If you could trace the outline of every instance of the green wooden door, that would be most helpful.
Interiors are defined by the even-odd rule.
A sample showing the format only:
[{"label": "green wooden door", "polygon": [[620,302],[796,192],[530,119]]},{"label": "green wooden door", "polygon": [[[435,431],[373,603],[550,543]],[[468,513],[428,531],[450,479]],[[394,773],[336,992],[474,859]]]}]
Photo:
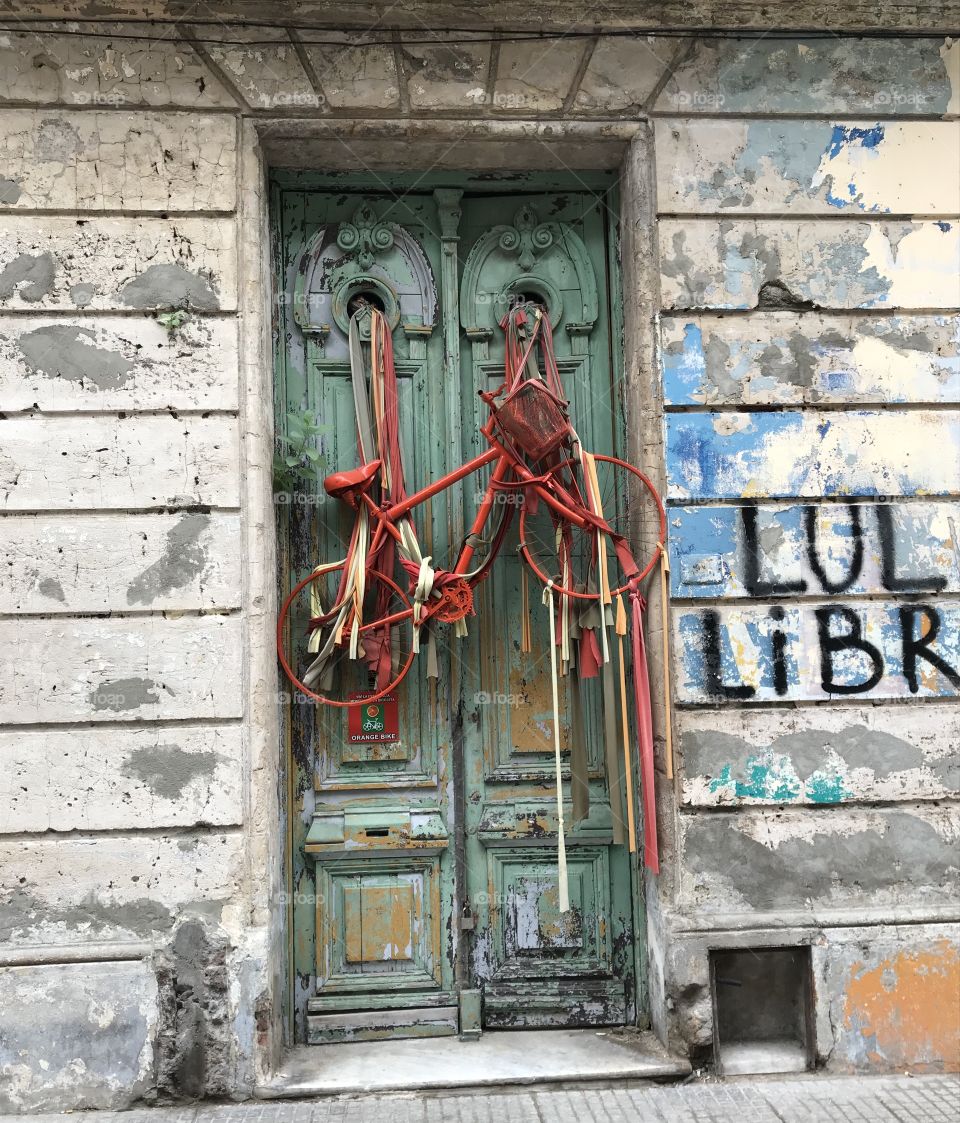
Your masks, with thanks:
[{"label": "green wooden door", "polygon": [[[552,806],[552,726],[546,621],[538,587],[530,583],[534,652],[519,654],[521,591],[515,527],[489,581],[483,585],[467,640],[456,640],[445,627],[438,636],[440,679],[428,680],[422,657],[398,689],[399,739],[385,743],[351,743],[345,713],[289,699],[288,722],[293,991],[291,1001],[299,1039],[314,1042],[457,1032],[460,992],[482,993],[485,1026],[631,1023],[636,1018],[636,904],[626,848],[612,843],[612,814],[599,736],[589,737],[591,812],[568,836],[572,910],[562,916],[556,909],[556,818]],[[289,413],[314,410],[324,428],[319,441],[327,471],[356,466],[357,458],[346,334],[351,301],[360,293],[383,307],[393,328],[408,490],[422,486],[477,452],[478,390],[496,384],[502,373],[502,334],[496,323],[512,293],[534,296],[552,310],[561,370],[585,446],[601,453],[617,448],[620,416],[609,263],[612,229],[603,191],[495,194],[483,183],[376,187],[341,176],[335,187],[289,174],[274,185],[275,240],[280,274],[277,322],[277,415],[281,432]],[[319,562],[342,558],[351,518],[317,486],[301,486],[281,508],[282,586],[289,588]],[[484,483],[476,477],[438,497],[414,514],[420,541],[437,566],[449,567]],[[584,697],[587,729],[600,729],[590,689]],[[293,622],[293,635],[303,630],[303,612]]]},{"label": "green wooden door", "polygon": [[[437,1034],[457,1032],[457,1007],[453,971],[453,834],[449,794],[449,686],[446,666],[438,681],[428,681],[419,666],[398,691],[399,739],[382,743],[351,741],[346,710],[290,701],[294,961],[298,1029],[312,1042],[376,1038],[391,1034]],[[358,458],[347,336],[351,302],[360,295],[381,305],[393,329],[404,458],[410,484],[442,474],[451,455],[442,425],[430,425],[425,404],[440,417],[458,392],[445,381],[444,347],[436,279],[440,272],[440,240],[436,233],[436,202],[430,191],[397,198],[387,191],[307,191],[288,186],[275,194],[283,270],[278,417],[308,409],[320,419],[324,473],[357,466]],[[324,494],[320,484],[294,494],[287,508],[285,583],[289,587],[319,563],[343,558],[353,513]],[[443,496],[418,513],[417,527],[425,551],[444,557],[450,521]],[[292,634],[303,634],[303,610],[293,622]],[[358,675],[358,690],[369,683]]]},{"label": "green wooden door", "polygon": [[[540,584],[529,574],[525,599],[515,534],[479,591],[470,654],[462,659],[461,691],[465,753],[467,891],[476,926],[470,935],[470,976],[482,991],[486,1027],[619,1024],[635,1020],[636,951],[630,864],[626,846],[613,844],[615,818],[624,814],[617,794],[612,803],[604,766],[599,679],[585,682],[582,694],[590,792],[590,815],[570,830],[569,771],[565,764],[567,851],[571,909],[558,911],[557,826],[548,619]],[[475,197],[462,203],[461,244],[465,251],[460,294],[462,398],[468,407],[463,424],[465,457],[478,449],[475,436],[481,416],[476,390],[492,390],[503,378],[503,334],[498,324],[510,300],[532,298],[549,310],[559,368],[578,433],[588,450],[611,454],[620,447],[620,384],[608,272],[609,221],[608,198],[592,192]],[[562,743],[565,762],[569,760],[566,683],[561,679]],[[532,652],[522,653],[520,641],[524,599],[532,635]],[[476,487],[465,498],[475,502]]]}]

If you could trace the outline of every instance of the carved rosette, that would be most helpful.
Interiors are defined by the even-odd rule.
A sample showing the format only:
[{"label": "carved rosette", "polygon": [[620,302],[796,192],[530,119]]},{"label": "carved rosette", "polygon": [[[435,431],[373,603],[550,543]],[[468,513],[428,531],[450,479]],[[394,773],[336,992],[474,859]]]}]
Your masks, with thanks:
[{"label": "carved rosette", "polygon": [[499,241],[500,249],[509,254],[516,254],[520,268],[525,271],[533,269],[537,257],[554,244],[554,232],[548,224],[538,222],[536,213],[530,206],[524,206],[516,214],[513,227],[503,227]]},{"label": "carved rosette", "polygon": [[339,247],[347,253],[356,253],[359,269],[366,272],[373,266],[375,255],[389,250],[394,244],[394,232],[390,225],[379,221],[372,207],[363,203],[355,212],[352,222],[342,222],[338,228],[336,241]]}]

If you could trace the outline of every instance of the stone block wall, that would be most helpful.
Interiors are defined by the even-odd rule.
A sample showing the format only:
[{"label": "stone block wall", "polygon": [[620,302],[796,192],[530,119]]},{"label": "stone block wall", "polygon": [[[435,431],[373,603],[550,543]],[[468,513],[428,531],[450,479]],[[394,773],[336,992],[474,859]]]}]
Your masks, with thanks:
[{"label": "stone block wall", "polygon": [[[244,541],[258,523],[241,426],[257,339],[241,323],[241,193],[261,190],[259,169],[244,178],[238,106],[188,46],[109,38],[110,28],[94,27],[98,37],[62,32],[1,34],[0,255],[0,631],[6,656],[0,710],[0,1111],[122,1106],[142,1097],[243,1093],[270,1052],[257,1034],[274,1019],[267,893],[278,861],[255,860],[257,815],[278,779],[260,793],[250,779],[257,766],[251,629],[260,617]],[[279,825],[264,845],[280,851]]]},{"label": "stone block wall", "polygon": [[[649,893],[652,1021],[678,1047],[704,1048],[713,1032],[705,974],[709,947],[809,942],[815,974],[818,1055],[833,1068],[955,1067],[957,812],[958,686],[928,653],[958,668],[958,229],[960,50],[951,40],[661,36],[548,38],[533,69],[509,36],[476,33],[452,47],[421,30],[318,44],[277,20],[271,29],[220,28],[218,45],[199,26],[27,23],[0,33],[0,621],[7,658],[0,704],[0,1111],[124,1105],[159,1095],[244,1095],[275,1063],[283,1035],[282,768],[272,631],[276,611],[270,485],[272,374],[265,327],[271,281],[264,162],[411,167],[584,167],[639,159],[657,212],[638,210],[625,190],[623,222],[650,246],[655,287],[624,294],[658,332],[659,367],[641,361],[629,378],[654,380],[663,403],[634,417],[643,447],[670,481],[678,782],[660,790],[665,874]],[[858,695],[823,693],[823,650],[853,618],[884,664],[876,684]],[[837,647],[831,674],[841,686],[862,681],[876,664],[869,650]],[[818,609],[849,607],[819,631]],[[915,640],[905,658],[903,609]]]},{"label": "stone block wall", "polygon": [[710,1049],[714,1030],[707,969],[709,949],[801,944],[813,949],[816,1056],[836,1071],[910,1066],[914,1071],[960,1067],[957,901],[960,757],[960,316],[960,137],[955,45],[780,41],[773,44],[711,43],[676,71],[674,111],[654,121],[661,301],[660,348],[670,523],[678,749],[676,858],[666,908],[668,1000],[687,1045]]}]

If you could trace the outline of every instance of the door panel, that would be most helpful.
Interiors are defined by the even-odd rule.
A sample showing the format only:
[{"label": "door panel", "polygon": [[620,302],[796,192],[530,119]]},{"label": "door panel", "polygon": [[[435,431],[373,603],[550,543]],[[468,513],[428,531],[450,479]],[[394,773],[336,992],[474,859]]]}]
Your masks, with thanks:
[{"label": "door panel", "polygon": [[[350,742],[347,710],[293,703],[289,714],[295,769],[295,816],[293,833],[295,964],[306,1008],[305,1035],[312,1042],[455,1032],[452,830],[448,778],[450,732],[449,677],[441,659],[440,680],[427,680],[422,659],[397,692],[400,738],[395,742]],[[284,376],[279,413],[314,410],[324,428],[321,438],[325,474],[359,464],[347,334],[351,301],[359,292],[378,302],[391,324],[397,370],[401,437],[406,474],[411,487],[443,473],[452,454],[443,428],[431,425],[432,410],[442,419],[449,394],[459,392],[444,379],[444,346],[437,287],[441,255],[436,203],[431,193],[399,195],[288,190],[279,197],[287,295]],[[320,563],[344,557],[354,515],[344,504],[327,498],[320,484],[288,504],[288,588]],[[413,514],[423,552],[445,556],[450,516],[443,496]],[[304,597],[291,634],[305,636],[307,603]],[[364,667],[355,684],[358,691],[370,685]]]},{"label": "door panel", "polygon": [[[547,617],[537,579],[520,568],[515,524],[489,578],[477,588],[466,640],[455,639],[447,625],[436,630],[440,679],[428,679],[420,658],[397,690],[401,737],[394,743],[350,743],[346,712],[290,700],[287,728],[291,763],[293,938],[299,1040],[319,1042],[456,1033],[459,991],[481,989],[486,1027],[619,1024],[636,1019],[632,878],[625,846],[613,844],[621,778],[605,776],[599,683],[586,682],[582,691],[590,798],[590,817],[572,826],[569,804],[568,696],[560,682],[571,910],[558,911],[552,710]],[[284,299],[279,310],[277,416],[310,408],[320,417],[326,473],[358,464],[346,331],[349,301],[356,292],[371,292],[391,319],[399,385],[400,425],[408,491],[423,486],[482,450],[479,427],[487,418],[476,391],[495,388],[504,375],[501,318],[512,296],[534,296],[550,308],[560,371],[585,448],[609,454],[620,446],[620,407],[609,281],[610,227],[602,191],[498,195],[477,179],[462,191],[445,184],[432,191],[313,189],[292,181],[274,193]],[[353,513],[327,498],[318,484],[284,509],[282,575],[288,589],[318,564],[344,555]],[[485,488],[482,472],[413,513],[421,546],[438,567],[449,568]],[[528,603],[532,652],[519,652],[524,603]],[[291,624],[297,635],[305,625],[305,608]]]},{"label": "door panel", "polygon": [[[565,816],[571,909],[558,913],[557,831],[548,619],[539,582],[522,568],[513,531],[490,576],[475,594],[478,615],[461,684],[465,736],[467,888],[475,918],[471,954],[472,971],[483,992],[484,1025],[503,1026],[619,1024],[635,1016],[631,873],[625,845],[613,845],[613,817],[622,817],[620,776],[605,777],[599,679],[581,686],[590,792],[590,815],[574,826],[568,801]],[[604,198],[593,193],[463,199],[460,245],[468,247],[460,292],[460,316],[465,338],[462,350],[465,457],[480,449],[475,434],[486,415],[475,391],[494,389],[503,380],[503,333],[498,324],[512,298],[534,297],[549,310],[559,368],[575,425],[586,449],[607,454],[619,448],[620,388],[614,362],[607,274],[607,228]],[[565,795],[569,802],[569,698],[565,679],[560,679]],[[519,640],[526,602],[533,650],[521,653]],[[469,519],[479,496],[466,499]]]}]

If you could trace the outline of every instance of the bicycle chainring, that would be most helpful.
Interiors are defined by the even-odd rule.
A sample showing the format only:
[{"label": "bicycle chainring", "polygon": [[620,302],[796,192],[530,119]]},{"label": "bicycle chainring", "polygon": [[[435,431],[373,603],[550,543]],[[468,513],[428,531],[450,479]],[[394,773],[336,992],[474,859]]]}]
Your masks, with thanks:
[{"label": "bicycle chainring", "polygon": [[465,578],[459,577],[445,584],[440,591],[440,601],[430,614],[443,623],[453,623],[473,612],[473,594],[471,586]]}]

